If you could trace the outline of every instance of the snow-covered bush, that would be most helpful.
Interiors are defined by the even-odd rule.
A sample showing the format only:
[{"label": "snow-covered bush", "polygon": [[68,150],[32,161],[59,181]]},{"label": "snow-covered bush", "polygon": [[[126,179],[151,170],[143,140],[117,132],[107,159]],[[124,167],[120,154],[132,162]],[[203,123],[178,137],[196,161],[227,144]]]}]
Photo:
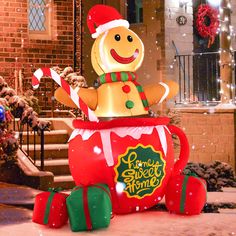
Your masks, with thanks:
[{"label": "snow-covered bush", "polygon": [[207,184],[207,190],[210,191],[222,191],[222,187],[236,187],[236,177],[232,167],[227,163],[222,162],[218,161],[216,161],[211,164],[195,163],[188,163],[187,166],[184,171],[184,174],[194,173],[198,176],[206,180]]}]

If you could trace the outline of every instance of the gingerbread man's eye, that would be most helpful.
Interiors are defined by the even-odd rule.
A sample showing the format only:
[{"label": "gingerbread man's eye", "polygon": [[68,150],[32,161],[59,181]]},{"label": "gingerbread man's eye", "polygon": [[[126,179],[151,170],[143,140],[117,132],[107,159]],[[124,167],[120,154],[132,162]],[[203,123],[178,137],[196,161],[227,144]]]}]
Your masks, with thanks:
[{"label": "gingerbread man's eye", "polygon": [[130,42],[134,41],[133,40],[132,36],[128,35],[127,38],[128,41]]},{"label": "gingerbread man's eye", "polygon": [[118,34],[116,34],[114,38],[115,38],[116,41],[120,41],[121,39],[120,35]]}]

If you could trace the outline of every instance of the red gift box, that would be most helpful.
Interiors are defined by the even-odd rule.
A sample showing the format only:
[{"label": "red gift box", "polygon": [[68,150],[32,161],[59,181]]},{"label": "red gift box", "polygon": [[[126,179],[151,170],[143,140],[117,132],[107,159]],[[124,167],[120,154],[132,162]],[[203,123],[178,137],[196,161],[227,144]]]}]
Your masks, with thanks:
[{"label": "red gift box", "polygon": [[165,199],[166,206],[169,211],[173,213],[191,215],[200,214],[206,202],[206,195],[207,193],[205,180],[195,176],[187,175],[178,175],[171,178],[167,186],[166,194]]},{"label": "red gift box", "polygon": [[47,225],[52,228],[57,228],[61,227],[66,224],[68,220],[68,216],[66,203],[66,199],[68,195],[63,193],[58,193],[56,189],[50,189],[49,191],[40,193],[35,197],[35,201],[32,220],[33,222],[44,225]]}]

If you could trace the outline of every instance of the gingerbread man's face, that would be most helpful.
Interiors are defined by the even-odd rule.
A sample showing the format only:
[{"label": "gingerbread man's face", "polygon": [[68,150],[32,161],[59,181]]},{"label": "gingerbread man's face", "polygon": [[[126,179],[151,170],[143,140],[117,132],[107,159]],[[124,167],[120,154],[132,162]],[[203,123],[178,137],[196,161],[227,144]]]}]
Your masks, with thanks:
[{"label": "gingerbread man's face", "polygon": [[91,55],[93,68],[97,73],[99,75],[106,73],[122,71],[127,71],[134,72],[140,67],[144,57],[144,47],[142,42],[140,38],[132,31],[124,27],[117,27],[107,31],[98,37],[95,41],[93,46]]}]

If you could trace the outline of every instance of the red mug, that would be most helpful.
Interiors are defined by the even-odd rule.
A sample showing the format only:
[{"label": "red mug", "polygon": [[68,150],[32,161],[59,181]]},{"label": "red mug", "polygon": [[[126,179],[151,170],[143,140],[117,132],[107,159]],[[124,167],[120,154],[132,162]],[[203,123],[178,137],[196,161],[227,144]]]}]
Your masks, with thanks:
[{"label": "red mug", "polygon": [[[119,214],[141,211],[156,205],[164,195],[168,181],[171,176],[180,174],[187,163],[189,155],[189,148],[188,141],[182,130],[175,126],[169,125],[169,119],[164,117],[162,118],[122,118],[109,121],[94,122],[74,120],[73,124],[75,128],[71,136],[69,143],[69,164],[71,173],[77,185],[82,185],[86,186],[99,183],[107,184],[111,191],[113,207],[113,212]],[[174,156],[174,150],[172,136],[173,134],[177,135],[180,141],[180,153],[179,158],[175,163]]]}]

